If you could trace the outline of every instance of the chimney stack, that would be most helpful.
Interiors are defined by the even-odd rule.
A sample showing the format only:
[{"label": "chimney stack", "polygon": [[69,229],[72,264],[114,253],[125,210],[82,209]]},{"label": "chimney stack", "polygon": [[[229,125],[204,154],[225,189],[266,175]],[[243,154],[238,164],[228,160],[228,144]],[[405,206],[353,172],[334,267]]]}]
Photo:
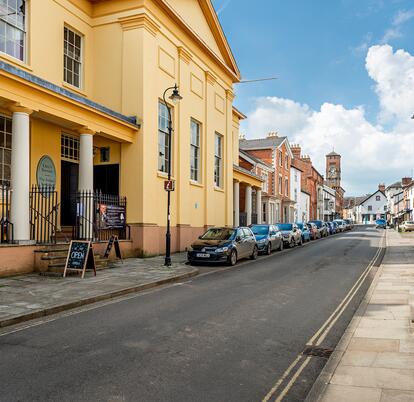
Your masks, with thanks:
[{"label": "chimney stack", "polygon": [[412,180],[412,178],[410,177],[403,177],[402,180],[402,186],[404,187],[410,184],[411,184]]},{"label": "chimney stack", "polygon": [[292,155],[293,153],[294,158],[299,159],[300,159],[301,155],[301,148],[299,144],[293,144],[291,147]]},{"label": "chimney stack", "polygon": [[275,130],[274,132],[269,132],[267,136],[267,138],[271,138],[273,137],[277,138],[278,136],[278,134]]},{"label": "chimney stack", "polygon": [[384,183],[380,183],[378,187],[378,188],[381,192],[385,192],[385,188],[386,188]]}]

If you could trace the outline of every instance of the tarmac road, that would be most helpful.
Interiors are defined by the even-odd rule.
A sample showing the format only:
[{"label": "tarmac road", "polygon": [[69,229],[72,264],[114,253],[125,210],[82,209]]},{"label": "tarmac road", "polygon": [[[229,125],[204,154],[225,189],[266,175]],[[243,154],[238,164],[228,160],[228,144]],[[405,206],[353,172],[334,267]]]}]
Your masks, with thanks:
[{"label": "tarmac road", "polygon": [[[351,232],[337,235],[250,262],[246,261],[232,268],[202,268],[203,274],[190,280],[111,302],[92,306],[70,314],[64,314],[28,327],[7,328],[0,333],[0,401],[78,401],[104,401],[113,402],[136,401],[251,401],[272,400],[303,401],[326,361],[326,357],[308,357],[301,354],[307,344],[313,343],[326,348],[334,348],[365,293],[375,269],[364,271],[377,254],[383,232],[370,227],[357,227]],[[345,298],[355,288],[355,297]],[[367,278],[357,282],[365,271]]]}]

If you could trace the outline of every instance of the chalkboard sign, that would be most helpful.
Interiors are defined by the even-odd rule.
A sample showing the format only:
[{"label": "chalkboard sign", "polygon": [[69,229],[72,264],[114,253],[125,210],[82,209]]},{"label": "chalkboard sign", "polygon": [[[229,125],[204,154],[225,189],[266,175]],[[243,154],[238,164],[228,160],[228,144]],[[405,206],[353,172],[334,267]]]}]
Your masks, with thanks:
[{"label": "chalkboard sign", "polygon": [[91,243],[90,241],[71,241],[66,261],[63,277],[65,277],[68,270],[71,271],[79,271],[79,273],[82,273],[82,278],[84,278],[85,272],[87,270],[93,270],[96,277],[96,270],[94,256]]},{"label": "chalkboard sign", "polygon": [[104,258],[108,258],[110,254],[111,250],[113,246],[115,247],[115,251],[116,257],[122,260],[122,258],[119,241],[118,236],[112,235],[109,240],[107,246],[104,256]]}]

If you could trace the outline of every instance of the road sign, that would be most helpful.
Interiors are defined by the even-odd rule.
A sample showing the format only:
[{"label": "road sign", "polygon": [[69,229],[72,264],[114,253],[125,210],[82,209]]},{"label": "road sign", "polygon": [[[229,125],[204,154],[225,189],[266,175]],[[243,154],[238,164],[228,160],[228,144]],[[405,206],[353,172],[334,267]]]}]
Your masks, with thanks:
[{"label": "road sign", "polygon": [[165,180],[164,183],[164,189],[167,191],[174,191],[175,189],[175,181],[173,180]]}]

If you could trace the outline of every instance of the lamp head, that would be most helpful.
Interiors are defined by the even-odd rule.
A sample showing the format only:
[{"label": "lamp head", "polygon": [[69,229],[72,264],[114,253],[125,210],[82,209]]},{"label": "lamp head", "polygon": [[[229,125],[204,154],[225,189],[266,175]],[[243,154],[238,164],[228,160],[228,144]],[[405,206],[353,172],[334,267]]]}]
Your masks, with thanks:
[{"label": "lamp head", "polygon": [[174,88],[171,95],[170,94],[169,98],[174,104],[178,104],[179,101],[183,99],[181,95],[179,93],[178,86],[175,84]]}]

